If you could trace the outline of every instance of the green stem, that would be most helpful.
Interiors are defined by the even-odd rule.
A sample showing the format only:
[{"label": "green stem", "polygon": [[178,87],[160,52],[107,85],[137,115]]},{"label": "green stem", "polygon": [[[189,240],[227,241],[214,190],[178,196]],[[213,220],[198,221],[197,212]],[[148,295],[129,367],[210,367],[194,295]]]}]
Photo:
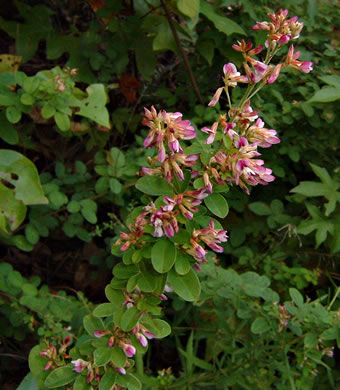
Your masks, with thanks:
[{"label": "green stem", "polygon": [[340,293],[340,287],[339,287],[336,292],[335,295],[330,303],[327,308],[327,310],[330,310],[337,297]]},{"label": "green stem", "polygon": [[225,91],[227,96],[229,108],[230,110],[232,107],[231,100],[229,92],[228,87],[225,87]]},{"label": "green stem", "polygon": [[137,374],[141,377],[145,376],[144,375],[144,366],[143,355],[142,353],[137,351],[135,356],[136,368]]},{"label": "green stem", "polygon": [[293,378],[292,377],[290,371],[290,366],[288,360],[287,354],[284,354],[285,358],[285,361],[288,375],[291,387],[292,390],[296,390],[296,389]]}]

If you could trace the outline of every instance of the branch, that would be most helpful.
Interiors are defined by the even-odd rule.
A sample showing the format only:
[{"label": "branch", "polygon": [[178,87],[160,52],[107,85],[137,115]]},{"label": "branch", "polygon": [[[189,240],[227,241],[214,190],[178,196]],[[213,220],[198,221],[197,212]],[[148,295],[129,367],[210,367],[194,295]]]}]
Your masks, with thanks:
[{"label": "branch", "polygon": [[169,24],[178,47],[181,53],[186,67],[189,74],[191,83],[195,93],[199,101],[203,106],[205,104],[204,103],[199,91],[196,81],[189,62],[186,54],[182,46],[181,45],[180,40],[171,17],[170,11],[168,9],[166,5],[166,1],[165,0],[161,0],[161,3],[165,11]]}]

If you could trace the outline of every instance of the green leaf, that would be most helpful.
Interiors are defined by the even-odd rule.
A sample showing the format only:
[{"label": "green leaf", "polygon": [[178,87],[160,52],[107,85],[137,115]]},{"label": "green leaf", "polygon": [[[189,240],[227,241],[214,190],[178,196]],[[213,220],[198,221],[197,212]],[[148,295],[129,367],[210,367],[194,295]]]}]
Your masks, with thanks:
[{"label": "green leaf", "polygon": [[142,176],[137,182],[135,186],[138,190],[149,195],[153,195],[156,196],[160,195],[173,196],[173,191],[171,187],[166,181],[166,180],[160,177],[154,176]]},{"label": "green leaf", "polygon": [[304,338],[304,344],[306,348],[314,348],[318,345],[318,341],[319,335],[312,333],[307,333]]},{"label": "green leaf", "polygon": [[340,223],[338,223],[334,225],[334,231],[333,238],[331,244],[331,252],[332,254],[336,253],[340,251]]},{"label": "green leaf", "polygon": [[310,165],[313,171],[320,179],[324,184],[332,188],[340,186],[337,182],[333,181],[328,172],[325,168],[321,167],[320,167],[315,164],[310,163]]},{"label": "green leaf", "polygon": [[70,119],[68,115],[64,113],[58,112],[56,112],[54,116],[55,121],[58,127],[61,131],[66,131],[70,129]]},{"label": "green leaf", "polygon": [[320,77],[318,78],[321,80],[326,83],[335,87],[340,87],[340,76],[338,75],[332,74],[334,75],[328,75]]},{"label": "green leaf", "polygon": [[115,305],[111,303],[104,303],[99,305],[94,309],[93,314],[96,317],[106,317],[112,315],[112,314],[115,309],[116,305]]},{"label": "green leaf", "polygon": [[99,390],[112,390],[116,382],[116,378],[117,374],[113,372],[108,372],[104,374],[100,381],[99,386]]},{"label": "green leaf", "polygon": [[269,206],[266,204],[262,202],[252,202],[254,203],[250,203],[248,206],[251,211],[257,215],[264,216],[273,214]]},{"label": "green leaf", "polygon": [[122,263],[118,263],[113,269],[113,273],[116,278],[121,279],[129,279],[129,278],[137,273],[138,273],[139,269],[136,265],[126,265]]},{"label": "green leaf", "polygon": [[88,96],[86,99],[79,101],[80,110],[75,113],[77,114],[90,119],[105,127],[110,128],[109,114],[106,108],[106,104],[108,100],[107,94],[105,88],[103,84],[92,84],[86,89]]},{"label": "green leaf", "polygon": [[95,350],[94,353],[94,360],[96,365],[100,367],[106,365],[110,360],[111,362],[111,348],[107,346],[103,346],[105,347],[100,347]]},{"label": "green leaf", "polygon": [[191,1],[185,0],[177,0],[177,9],[185,15],[188,16],[192,19],[195,19],[198,15],[200,8],[200,0],[189,0]]},{"label": "green leaf", "polygon": [[146,39],[142,35],[137,42],[135,49],[136,57],[136,63],[139,71],[142,75],[147,81],[151,81],[154,74],[157,61],[157,58],[152,48],[152,39]]},{"label": "green leaf", "polygon": [[14,124],[19,122],[21,118],[22,114],[20,110],[15,106],[8,106],[6,110],[6,116],[9,122]]},{"label": "green leaf", "polygon": [[126,332],[128,332],[132,330],[136,325],[138,321],[140,313],[138,309],[134,306],[133,307],[125,311],[121,319],[121,329]]},{"label": "green leaf", "polygon": [[171,332],[171,328],[169,324],[165,321],[160,319],[150,317],[148,318],[144,318],[142,322],[145,327],[152,333],[154,334],[157,339],[163,338],[168,336]]},{"label": "green leaf", "polygon": [[338,87],[323,87],[318,91],[314,94],[312,98],[308,100],[308,103],[314,103],[321,102],[323,103],[335,101],[340,99],[340,88]]},{"label": "green leaf", "polygon": [[23,103],[25,105],[29,105],[27,106],[33,105],[35,101],[34,97],[31,94],[25,93],[21,96],[20,100],[22,104]]},{"label": "green leaf", "polygon": [[46,364],[46,358],[45,358],[41,356],[40,355],[41,350],[39,345],[35,345],[31,350],[29,354],[29,360],[28,358],[29,368],[30,370],[33,375],[38,378],[43,371]]},{"label": "green leaf", "polygon": [[175,264],[175,270],[179,275],[183,275],[187,274],[190,270],[191,268],[191,264],[192,256],[189,255],[185,253],[179,252],[177,252],[177,254]]},{"label": "green leaf", "polygon": [[29,296],[36,296],[38,293],[37,287],[30,283],[26,283],[24,284],[23,284],[21,288],[22,288],[23,294]]},{"label": "green leaf", "polygon": [[0,231],[6,234],[12,232],[19,227],[24,220],[26,215],[27,208],[22,201],[15,199],[14,192],[5,186],[0,182]]},{"label": "green leaf", "polygon": [[71,213],[75,213],[79,212],[81,207],[79,202],[74,200],[72,200],[68,203],[67,208],[67,210]]},{"label": "green leaf", "polygon": [[322,183],[316,182],[307,181],[303,181],[297,186],[293,188],[290,192],[298,193],[309,197],[320,196],[325,196],[328,190],[326,186]]},{"label": "green leaf", "polygon": [[103,330],[105,329],[103,321],[99,318],[95,317],[96,316],[89,314],[91,315],[86,315],[83,320],[83,326],[90,336],[94,336],[94,332],[97,330]]},{"label": "green leaf", "polygon": [[214,56],[215,45],[213,41],[211,40],[199,40],[196,46],[197,51],[201,54],[201,56],[205,58],[205,59],[209,64],[210,65],[212,64],[212,60]]},{"label": "green leaf", "polygon": [[15,198],[22,201],[25,205],[46,204],[49,202],[48,201],[43,192],[38,172],[35,166],[31,161],[21,154],[15,151],[2,149],[0,152],[0,178],[4,179],[14,187]]},{"label": "green leaf", "polygon": [[70,367],[59,367],[51,372],[46,379],[44,385],[48,388],[54,388],[66,385],[74,381],[74,379],[79,375]]},{"label": "green leaf", "polygon": [[109,181],[108,177],[100,177],[97,181],[95,185],[95,189],[96,193],[101,194],[103,194],[108,191],[109,187]]},{"label": "green leaf", "polygon": [[226,200],[222,195],[218,194],[211,194],[211,195],[204,199],[205,204],[210,211],[215,215],[221,218],[225,218],[228,214],[229,210],[228,204]]},{"label": "green leaf", "polygon": [[152,264],[155,270],[160,273],[165,273],[169,271],[172,267],[175,261],[176,257],[176,249],[173,243],[167,239],[163,238],[156,242],[152,249],[151,256]]},{"label": "green leaf", "polygon": [[322,333],[320,337],[324,340],[336,340],[339,332],[339,329],[335,327],[334,327],[326,330]]},{"label": "green leaf", "polygon": [[200,13],[209,19],[215,26],[217,30],[227,35],[232,35],[230,34],[236,33],[246,35],[244,31],[239,25],[228,18],[219,14],[216,10],[213,5],[204,0],[200,0]]},{"label": "green leaf", "polygon": [[117,194],[121,193],[121,192],[123,188],[122,184],[115,178],[110,178],[109,181],[110,191],[111,189],[112,193]]},{"label": "green leaf", "polygon": [[0,112],[0,138],[4,140],[6,142],[11,145],[15,145],[19,142],[19,138],[17,130],[12,125],[7,119],[4,112]]},{"label": "green leaf", "polygon": [[41,111],[41,114],[44,119],[49,119],[53,117],[55,115],[56,111],[55,107],[51,105],[48,103],[46,103],[43,107]]},{"label": "green leaf", "polygon": [[122,306],[124,301],[125,301],[125,297],[122,291],[112,288],[111,285],[107,285],[105,289],[105,294],[108,300],[112,303],[117,307]]},{"label": "green leaf", "polygon": [[173,270],[170,271],[168,275],[168,280],[175,292],[177,294],[186,301],[194,301],[199,298],[201,290],[200,282],[195,272],[191,269],[187,274],[183,275],[179,275]]},{"label": "green leaf", "polygon": [[159,16],[158,19],[158,24],[157,33],[153,41],[153,49],[154,51],[163,50],[171,50],[176,53],[177,51],[177,46],[172,32],[168,22],[167,18],[163,16]]},{"label": "green leaf", "polygon": [[97,216],[95,211],[89,208],[83,207],[81,209],[81,213],[86,220],[90,223],[92,224],[96,224],[97,222]]},{"label": "green leaf", "polygon": [[118,169],[119,169],[125,166],[126,165],[126,161],[124,153],[119,149],[115,147],[114,147],[110,149],[110,153],[108,153],[107,158],[107,162],[111,165]]},{"label": "green leaf", "polygon": [[319,247],[320,244],[325,241],[327,237],[327,233],[334,234],[334,225],[328,218],[324,218],[320,213],[320,210],[315,206],[307,203],[306,206],[312,218],[311,220],[303,221],[300,224],[297,229],[297,233],[306,235],[311,233],[312,231],[316,230],[316,247]]},{"label": "green leaf", "polygon": [[88,384],[86,380],[86,376],[84,376],[78,375],[78,376],[75,381],[73,385],[73,386],[72,390],[89,390],[91,389],[90,384]]},{"label": "green leaf", "polygon": [[27,241],[33,245],[34,245],[38,242],[40,238],[39,234],[37,230],[33,225],[30,224],[26,226],[25,230],[25,234]]},{"label": "green leaf", "polygon": [[142,388],[142,386],[140,382],[136,377],[131,374],[128,374],[124,375],[117,375],[116,382],[118,384],[124,387],[127,387],[128,389],[129,390],[141,390]]},{"label": "green leaf", "polygon": [[33,373],[28,373],[21,382],[19,386],[18,386],[16,390],[39,390],[38,383],[36,379],[32,374]]},{"label": "green leaf", "polygon": [[265,276],[262,276],[254,272],[249,271],[251,272],[246,272],[240,275],[241,286],[244,290],[247,295],[254,297],[260,297],[264,298],[267,290],[270,284],[270,280]]},{"label": "green leaf", "polygon": [[62,192],[58,191],[54,191],[50,193],[49,192],[48,197],[52,205],[56,207],[58,209],[64,205],[64,204],[68,203],[68,199],[66,195]]},{"label": "green leaf", "polygon": [[115,366],[120,367],[125,367],[126,362],[127,358],[124,352],[121,347],[117,346],[115,347],[113,347],[111,353],[111,359],[114,363]]},{"label": "green leaf", "polygon": [[294,288],[290,288],[289,291],[289,293],[293,301],[298,307],[302,307],[304,302],[303,296],[301,294],[298,290]]},{"label": "green leaf", "polygon": [[258,318],[257,317],[253,323],[252,322],[251,328],[251,332],[254,334],[261,334],[265,333],[271,329],[271,326],[265,318],[261,317]]},{"label": "green leaf", "polygon": [[136,283],[141,290],[141,291],[146,292],[153,292],[157,287],[157,279],[154,274],[153,274],[149,271],[145,271],[141,275],[140,274],[136,280]]}]

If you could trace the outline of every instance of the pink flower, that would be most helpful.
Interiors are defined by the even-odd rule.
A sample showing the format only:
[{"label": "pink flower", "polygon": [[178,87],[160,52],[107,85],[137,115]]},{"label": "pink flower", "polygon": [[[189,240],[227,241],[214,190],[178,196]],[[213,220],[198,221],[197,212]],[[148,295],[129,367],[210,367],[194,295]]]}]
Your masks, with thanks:
[{"label": "pink flower", "polygon": [[53,365],[53,361],[47,361],[49,362],[45,365],[44,369],[45,371],[49,370],[52,366]]},{"label": "pink flower", "polygon": [[178,232],[179,228],[178,227],[178,223],[176,217],[179,212],[177,211],[172,211],[173,205],[167,204],[166,206],[162,206],[160,209],[156,209],[156,208],[153,202],[150,202],[150,204],[144,208],[151,214],[150,220],[150,224],[155,227],[153,235],[155,237],[161,237],[165,235],[170,238],[174,236],[174,234]]},{"label": "pink flower", "polygon": [[174,113],[168,113],[164,111],[157,112],[153,106],[152,106],[150,111],[144,107],[145,113],[145,117],[142,123],[150,128],[149,132],[144,142],[144,147],[156,147],[158,150],[158,162],[164,163],[167,153],[164,143],[168,145],[169,150],[174,153],[183,152],[179,142],[181,139],[188,140],[196,137],[196,133],[194,128],[191,124],[189,120],[182,120],[182,114],[178,112]]},{"label": "pink flower", "polygon": [[288,43],[288,42],[291,38],[291,36],[287,34],[283,34],[285,35],[282,35],[278,41],[279,44],[283,45],[287,43]]},{"label": "pink flower", "polygon": [[219,100],[221,94],[224,88],[222,87],[221,87],[217,89],[214,95],[212,100],[209,102],[208,106],[211,107],[216,105]]},{"label": "pink flower", "polygon": [[220,253],[222,253],[224,249],[219,244],[228,240],[227,231],[225,230],[218,230],[214,228],[214,222],[211,220],[209,224],[209,227],[198,230],[193,232],[193,237],[197,237],[210,247],[213,251]]},{"label": "pink flower", "polygon": [[214,122],[211,128],[211,129],[207,127],[202,128],[201,131],[205,132],[205,133],[209,134],[209,136],[206,140],[205,143],[208,144],[212,144],[215,138],[216,132],[218,126],[218,122]]},{"label": "pink flower", "polygon": [[124,368],[118,367],[117,370],[121,375],[126,375],[126,370]]},{"label": "pink flower", "polygon": [[77,360],[71,362],[74,366],[73,370],[77,372],[78,373],[82,372],[83,370],[89,366],[89,362],[87,362],[81,359],[77,359]]},{"label": "pink flower", "polygon": [[311,72],[313,69],[313,63],[309,61],[304,61],[306,62],[302,62],[299,68],[302,72],[307,73]]},{"label": "pink flower", "polygon": [[268,84],[271,84],[275,82],[279,75],[282,65],[283,64],[277,64],[274,69],[267,81]]},{"label": "pink flower", "polygon": [[133,357],[135,355],[136,351],[135,347],[134,347],[130,344],[124,343],[123,341],[119,341],[119,345],[123,348],[125,355],[129,358]]},{"label": "pink flower", "polygon": [[110,334],[112,333],[108,330],[97,330],[95,331],[94,332],[94,336],[98,338],[100,338],[106,335]]},{"label": "pink flower", "polygon": [[295,46],[291,45],[288,52],[285,63],[285,66],[291,66],[298,70],[303,71],[301,72],[307,73],[311,72],[313,69],[313,63],[309,61],[302,62],[297,60],[302,52],[298,51],[294,53],[294,47]]},{"label": "pink flower", "polygon": [[135,335],[138,340],[143,347],[147,347],[148,344],[147,339],[152,339],[156,336],[153,333],[149,332],[147,328],[144,326],[140,324],[137,324],[135,328],[132,331]]},{"label": "pink flower", "polygon": [[255,124],[248,128],[247,131],[247,139],[251,142],[259,142],[258,145],[262,147],[267,148],[274,144],[280,143],[280,139],[276,136],[277,132],[276,131],[272,129],[268,129],[264,128],[264,123],[261,118],[258,118],[255,123]]},{"label": "pink flower", "polygon": [[267,74],[268,72],[268,65],[267,65],[262,62],[255,60],[252,58],[248,56],[248,60],[252,65],[254,69],[254,74],[252,71],[250,74],[251,81],[254,83],[256,83],[263,79]]},{"label": "pink flower", "polygon": [[237,70],[236,66],[232,63],[224,64],[223,71],[225,75],[224,80],[223,78],[226,87],[230,86],[231,87],[236,87],[237,83],[239,82],[244,83],[248,83],[248,79],[246,76],[242,76]]}]

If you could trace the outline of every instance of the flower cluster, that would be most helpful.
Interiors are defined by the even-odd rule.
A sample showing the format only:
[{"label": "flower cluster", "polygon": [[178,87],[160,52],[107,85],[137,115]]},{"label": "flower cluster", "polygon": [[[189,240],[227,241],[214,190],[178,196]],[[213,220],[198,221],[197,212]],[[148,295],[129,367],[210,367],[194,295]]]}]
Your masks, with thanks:
[{"label": "flower cluster", "polygon": [[258,117],[257,112],[252,109],[248,100],[241,108],[231,108],[228,114],[230,118],[230,123],[226,123],[226,116],[220,116],[220,125],[222,133],[228,137],[231,142],[231,146],[228,150],[220,148],[210,160],[204,171],[203,176],[204,182],[208,192],[212,192],[212,187],[211,178],[218,184],[225,184],[225,180],[231,183],[234,183],[244,189],[247,194],[250,194],[247,185],[255,186],[259,184],[265,185],[274,180],[271,169],[263,167],[264,160],[253,158],[261,155],[256,148],[261,147],[267,148],[280,142],[275,130],[265,128],[262,119]]},{"label": "flower cluster", "polygon": [[[140,175],[147,175],[162,174],[170,183],[175,174],[181,182],[185,179],[181,166],[191,167],[196,164],[196,160],[198,159],[198,155],[187,155],[183,153],[183,149],[179,140],[190,140],[196,137],[196,133],[189,120],[182,120],[182,114],[178,112],[174,113],[169,113],[163,110],[158,113],[152,105],[151,111],[145,108],[145,117],[141,124],[148,126],[150,130],[144,142],[144,146],[148,148],[156,147],[158,151],[158,156],[154,159],[147,159],[152,168],[146,167],[142,167]],[[156,165],[161,162],[161,166]]]},{"label": "flower cluster", "polygon": [[223,242],[227,242],[228,238],[226,230],[219,230],[215,229],[213,220],[211,220],[208,227],[201,229],[197,230],[193,229],[192,235],[190,241],[191,247],[185,250],[189,255],[193,256],[196,261],[197,261],[196,268],[198,271],[200,269],[199,264],[202,263],[207,262],[206,256],[209,250],[204,249],[201,244],[201,241],[206,244],[209,248],[218,253],[222,253],[224,249],[219,245]]},{"label": "flower cluster", "polygon": [[283,45],[289,42],[290,40],[299,38],[301,31],[303,27],[303,23],[298,22],[298,18],[297,15],[287,20],[288,12],[287,8],[284,10],[280,9],[277,13],[269,14],[268,15],[272,22],[263,21],[265,22],[257,22],[253,27],[254,30],[264,30],[268,31],[266,46],[273,47],[271,46]]},{"label": "flower cluster", "polygon": [[303,23],[298,22],[296,16],[287,20],[288,10],[280,10],[275,14],[268,14],[272,22],[257,22],[253,27],[254,30],[267,30],[269,31],[265,45],[267,49],[267,53],[264,60],[260,61],[254,57],[262,52],[263,46],[261,45],[253,49],[252,43],[247,43],[243,40],[233,45],[233,49],[243,54],[243,64],[246,74],[242,76],[233,63],[225,64],[223,68],[224,78],[223,76],[224,87],[218,88],[208,106],[215,106],[219,99],[224,89],[229,97],[228,87],[236,87],[238,83],[242,83],[255,84],[261,81],[262,84],[271,84],[275,82],[281,70],[287,67],[291,67],[308,74],[313,68],[312,62],[308,61],[303,62],[296,60],[300,55],[299,51],[294,54],[294,47],[292,44],[288,53],[283,62],[274,66],[268,64],[283,45],[287,44],[290,40],[298,38],[303,27]]}]

